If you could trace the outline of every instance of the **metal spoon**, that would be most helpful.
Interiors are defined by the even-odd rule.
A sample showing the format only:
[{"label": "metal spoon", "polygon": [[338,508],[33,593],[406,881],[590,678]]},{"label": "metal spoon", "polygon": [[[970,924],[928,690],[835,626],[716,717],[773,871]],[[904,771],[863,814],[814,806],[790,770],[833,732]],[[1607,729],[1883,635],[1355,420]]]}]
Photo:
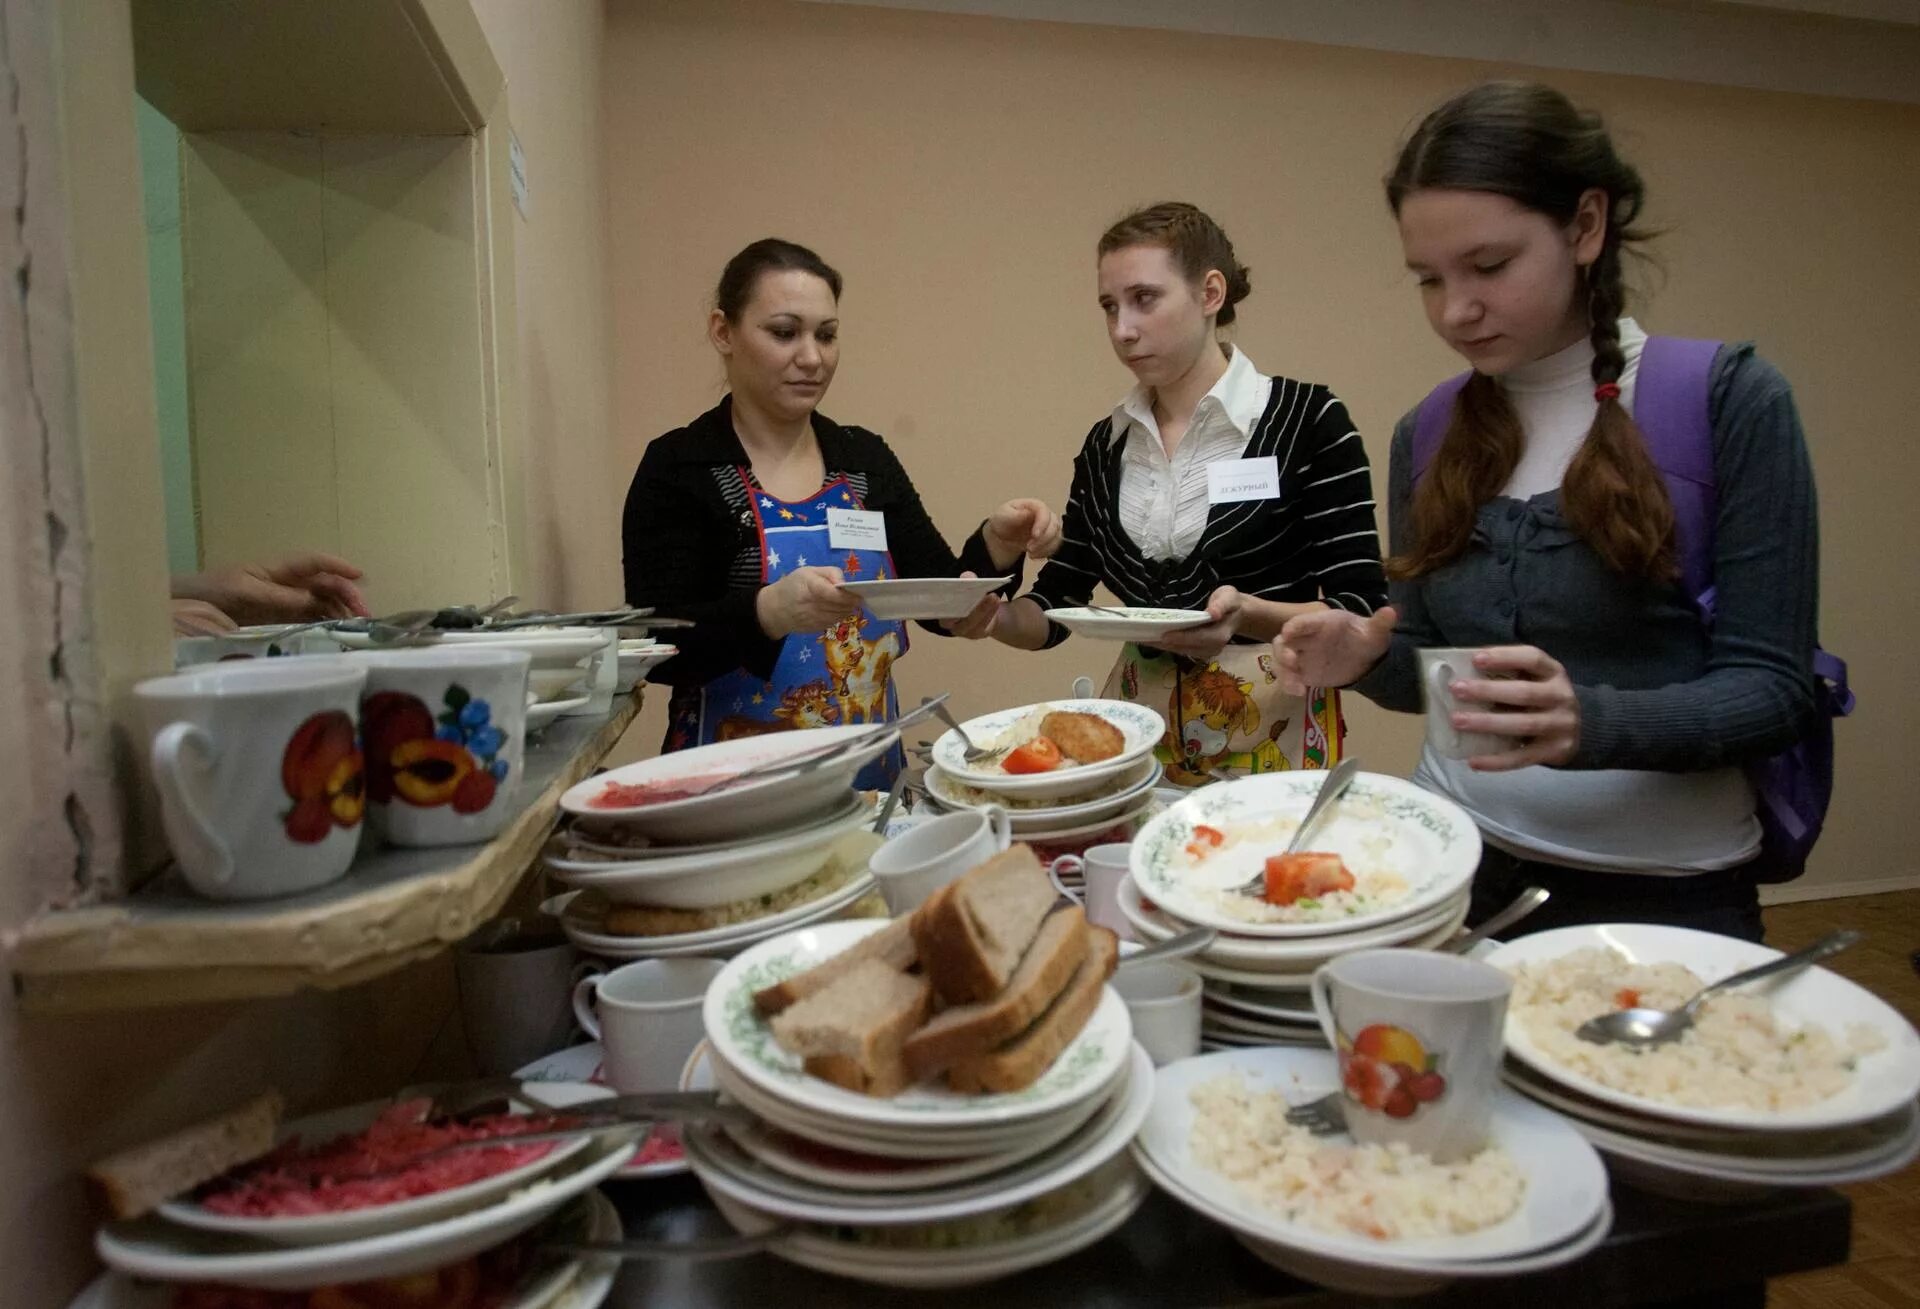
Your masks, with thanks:
[{"label": "metal spoon", "polygon": [[[1312,802],[1306,815],[1282,854],[1298,853],[1320,819],[1344,793],[1359,770],[1357,758],[1349,757],[1340,761],[1325,777]],[[1245,896],[1265,897],[1265,875],[1264,871],[1234,889]]]},{"label": "metal spoon", "polygon": [[963,757],[968,764],[980,765],[994,761],[1008,752],[1005,748],[987,749],[977,746],[964,729],[945,708],[936,706],[933,710],[937,717],[958,735],[963,745]]},{"label": "metal spoon", "polygon": [[1117,967],[1123,969],[1144,962],[1185,957],[1205,949],[1217,940],[1218,932],[1212,928],[1196,927],[1119,958]]},{"label": "metal spoon", "polygon": [[1506,908],[1492,916],[1479,926],[1466,931],[1439,946],[1442,951],[1464,955],[1471,951],[1479,942],[1525,918],[1550,899],[1551,893],[1543,887],[1529,887],[1521,892]]},{"label": "metal spoon", "polygon": [[1863,939],[1863,934],[1853,929],[1841,929],[1806,948],[1706,986],[1677,1010],[1667,1011],[1641,1007],[1628,1008],[1601,1015],[1582,1024],[1574,1034],[1581,1039],[1597,1044],[1615,1043],[1638,1047],[1651,1047],[1673,1041],[1692,1025],[1702,1004],[1713,995],[1765,978],[1798,970],[1843,951]]}]

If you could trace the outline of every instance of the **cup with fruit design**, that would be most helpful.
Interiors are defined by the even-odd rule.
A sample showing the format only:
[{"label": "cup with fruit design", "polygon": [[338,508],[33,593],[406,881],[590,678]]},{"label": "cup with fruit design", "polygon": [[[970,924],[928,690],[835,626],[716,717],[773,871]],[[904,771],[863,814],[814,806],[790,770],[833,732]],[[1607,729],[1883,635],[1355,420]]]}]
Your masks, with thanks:
[{"label": "cup with fruit design", "polygon": [[1356,1141],[1367,1144],[1401,1143],[1440,1162],[1453,1162],[1476,1154],[1487,1142],[1504,1045],[1503,1032],[1512,979],[1491,965],[1453,955],[1406,949],[1382,949],[1343,955],[1317,968],[1310,988],[1322,1029],[1338,1054],[1348,1127]]},{"label": "cup with fruit design", "polygon": [[317,657],[218,664],[139,683],[134,692],[151,739],[149,761],[161,801],[163,826],[182,874],[195,892],[218,899],[257,899],[299,893],[332,882],[347,871],[359,846],[365,808],[365,780],[357,712],[366,671],[336,658]]},{"label": "cup with fruit design", "polygon": [[491,839],[509,823],[516,809],[508,802],[524,771],[526,692],[531,657],[526,651],[467,646],[434,646],[362,653],[351,657],[368,668],[360,715],[367,760],[367,800],[374,831],[390,843],[405,846],[463,844]]}]

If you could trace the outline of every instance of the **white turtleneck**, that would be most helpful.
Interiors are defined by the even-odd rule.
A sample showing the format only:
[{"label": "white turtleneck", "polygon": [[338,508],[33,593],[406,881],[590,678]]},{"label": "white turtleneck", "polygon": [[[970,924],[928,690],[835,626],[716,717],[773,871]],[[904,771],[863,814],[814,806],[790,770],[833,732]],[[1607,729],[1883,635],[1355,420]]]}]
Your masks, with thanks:
[{"label": "white turtleneck", "polygon": [[[1597,407],[1591,371],[1594,351],[1589,340],[1584,338],[1562,351],[1512,370],[1500,380],[1526,437],[1522,455],[1502,493],[1521,500],[1561,486],[1566,470],[1592,427]],[[1621,402],[1631,413],[1638,364],[1647,335],[1632,318],[1619,320],[1620,343],[1626,361],[1620,378]]]}]

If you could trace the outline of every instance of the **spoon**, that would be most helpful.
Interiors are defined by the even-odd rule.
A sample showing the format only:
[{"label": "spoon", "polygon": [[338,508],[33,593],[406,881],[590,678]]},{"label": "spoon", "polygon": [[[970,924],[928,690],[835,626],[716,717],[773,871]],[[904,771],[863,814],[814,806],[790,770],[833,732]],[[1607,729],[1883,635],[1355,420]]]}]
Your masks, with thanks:
[{"label": "spoon", "polygon": [[1525,918],[1546,902],[1552,894],[1545,888],[1535,886],[1525,889],[1508,906],[1479,925],[1444,943],[1440,949],[1446,952],[1464,955],[1470,952],[1479,942]]},{"label": "spoon", "polygon": [[1863,934],[1853,929],[1841,929],[1806,948],[1706,986],[1677,1010],[1667,1011],[1640,1007],[1626,1008],[1598,1016],[1579,1026],[1574,1035],[1595,1044],[1615,1043],[1635,1047],[1651,1047],[1673,1041],[1692,1025],[1702,1004],[1713,995],[1764,978],[1798,970],[1843,951],[1863,939]]},{"label": "spoon", "polygon": [[[1340,761],[1325,777],[1312,802],[1306,815],[1282,853],[1291,854],[1300,851],[1319,820],[1343,794],[1357,773],[1359,767],[1357,758],[1349,757]],[[1265,871],[1234,889],[1241,894],[1261,898],[1265,895]]]},{"label": "spoon", "polygon": [[1124,955],[1119,959],[1117,967],[1124,969],[1143,962],[1184,957],[1198,952],[1213,944],[1219,934],[1213,928],[1196,927],[1187,931],[1148,946],[1138,951]]}]

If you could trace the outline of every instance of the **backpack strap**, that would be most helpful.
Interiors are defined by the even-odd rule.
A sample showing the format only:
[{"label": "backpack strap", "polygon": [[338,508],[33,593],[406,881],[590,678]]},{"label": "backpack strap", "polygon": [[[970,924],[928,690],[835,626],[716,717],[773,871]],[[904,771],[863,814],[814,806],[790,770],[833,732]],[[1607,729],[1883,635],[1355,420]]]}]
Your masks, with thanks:
[{"label": "backpack strap", "polygon": [[1710,622],[1714,611],[1713,562],[1717,502],[1710,407],[1711,370],[1721,342],[1651,335],[1643,346],[1635,381],[1633,414],[1665,483],[1674,512],[1676,545],[1684,588]]},{"label": "backpack strap", "polygon": [[1412,440],[1412,456],[1410,484],[1416,485],[1436,454],[1450,424],[1456,399],[1472,374],[1467,372],[1455,376],[1435,387],[1421,402],[1417,409]]}]

